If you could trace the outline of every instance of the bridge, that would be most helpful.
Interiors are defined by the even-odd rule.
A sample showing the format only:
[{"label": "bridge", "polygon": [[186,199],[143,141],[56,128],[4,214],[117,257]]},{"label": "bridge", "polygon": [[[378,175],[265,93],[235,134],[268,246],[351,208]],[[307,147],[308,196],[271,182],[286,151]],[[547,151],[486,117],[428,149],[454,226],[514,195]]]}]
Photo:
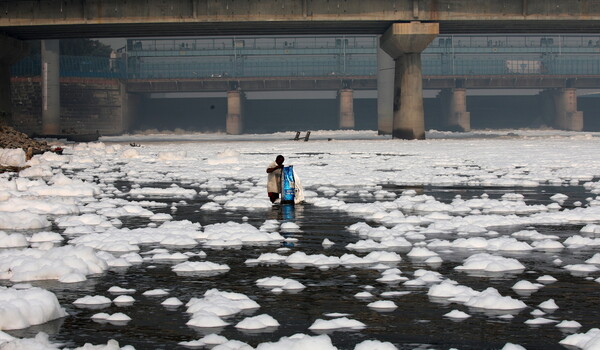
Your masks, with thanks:
[{"label": "bridge", "polygon": [[[279,0],[274,3],[257,0],[174,0],[167,2],[160,0],[137,0],[110,3],[100,0],[34,0],[12,1],[0,1],[0,31],[7,36],[1,40],[5,49],[0,58],[0,85],[5,91],[9,80],[8,67],[23,50],[23,45],[15,39],[48,39],[76,37],[108,37],[246,34],[381,34],[380,47],[394,59],[393,67],[396,73],[393,80],[378,79],[380,98],[382,129],[389,130],[395,138],[424,139],[421,52],[440,34],[505,33],[594,33],[600,28],[600,3],[594,0],[571,1],[567,0],[490,0],[473,2],[468,0],[373,0],[368,2],[361,0]],[[45,112],[43,120],[45,133],[56,133],[59,128],[58,91],[57,44],[50,40],[44,40],[42,64],[45,68],[43,90]],[[388,72],[392,67],[381,61],[378,70]],[[8,111],[10,106],[5,97],[0,103],[0,108]],[[577,113],[566,112],[565,119],[578,119]],[[4,112],[8,118],[11,112]]]},{"label": "bridge", "polygon": [[[203,91],[212,97],[217,91],[224,100],[230,90],[229,97],[238,99],[236,91],[241,91],[241,95],[255,91],[313,90],[338,91],[338,100],[343,95],[351,100],[355,91],[359,99],[374,95],[359,92],[363,90],[377,90],[377,36],[288,36],[266,37],[237,36],[235,37],[159,39],[130,39],[120,53],[112,58],[60,56],[60,74],[62,78],[116,78],[124,82],[123,87],[129,95],[154,96],[196,96]],[[439,91],[438,100],[444,104],[440,112],[446,119],[441,123],[454,130],[468,130],[471,124],[466,99],[466,91],[470,89],[532,89],[544,91],[540,96],[553,118],[548,124],[569,129],[577,129],[572,125],[560,124],[556,107],[548,109],[547,105],[555,105],[558,98],[579,89],[600,88],[600,35],[490,35],[468,36],[453,35],[439,37],[423,51],[423,88]],[[28,57],[12,67],[11,74],[15,77],[39,77],[41,73],[40,57]],[[344,127],[354,128],[353,110],[343,112],[340,105],[340,126],[343,115],[347,116]],[[242,131],[240,127],[230,124],[230,132]],[[571,106],[572,112],[577,112],[576,98]],[[458,115],[462,118],[451,119],[450,115]]]}]

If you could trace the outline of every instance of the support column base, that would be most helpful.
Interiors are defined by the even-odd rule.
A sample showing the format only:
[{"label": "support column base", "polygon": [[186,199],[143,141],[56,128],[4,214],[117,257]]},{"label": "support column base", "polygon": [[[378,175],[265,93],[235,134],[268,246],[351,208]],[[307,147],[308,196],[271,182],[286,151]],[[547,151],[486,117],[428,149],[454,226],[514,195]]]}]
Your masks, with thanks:
[{"label": "support column base", "polygon": [[226,127],[226,133],[232,135],[238,135],[242,134],[243,130],[243,94],[240,90],[227,91],[227,104]]}]

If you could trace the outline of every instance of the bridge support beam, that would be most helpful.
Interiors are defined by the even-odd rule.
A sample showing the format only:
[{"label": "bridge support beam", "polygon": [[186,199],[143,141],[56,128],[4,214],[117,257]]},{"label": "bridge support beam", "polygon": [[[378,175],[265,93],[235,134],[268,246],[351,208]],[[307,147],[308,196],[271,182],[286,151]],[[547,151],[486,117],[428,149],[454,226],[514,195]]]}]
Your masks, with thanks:
[{"label": "bridge support beam", "polygon": [[380,46],[377,51],[377,105],[378,127],[378,135],[391,135],[393,128],[393,119],[394,115],[393,108],[394,86],[394,74],[395,64],[394,59],[387,54]]},{"label": "bridge support beam", "polygon": [[343,89],[338,92],[339,108],[339,129],[354,129],[355,125],[355,119],[353,105],[353,89]]},{"label": "bridge support beam", "polygon": [[59,40],[42,40],[41,43],[42,101],[42,135],[53,135],[61,133],[60,122],[60,82],[59,77],[60,73]]},{"label": "bridge support beam", "polygon": [[380,39],[381,48],[395,60],[395,70],[393,104],[393,120],[392,137],[406,139],[425,139],[422,80],[421,53],[439,33],[439,23],[431,23],[411,22],[409,23],[394,23]]},{"label": "bridge support beam", "polygon": [[10,66],[20,60],[27,54],[28,46],[25,42],[12,38],[6,36],[0,35],[0,63],[0,125],[12,125],[12,107],[10,81]]},{"label": "bridge support beam", "polygon": [[577,111],[577,97],[575,88],[564,88],[558,90],[555,96],[555,104],[556,108],[555,121],[555,125],[560,129],[575,131],[583,131],[583,111]]},{"label": "bridge support beam", "polygon": [[444,123],[448,130],[461,132],[470,131],[470,112],[467,111],[466,89],[462,88],[454,88],[452,89],[443,89],[440,94],[442,113],[444,117]]},{"label": "bridge support beam", "polygon": [[243,130],[243,101],[244,97],[242,92],[239,90],[232,90],[227,92],[227,105],[226,128],[226,133],[233,135],[238,135],[242,134]]}]

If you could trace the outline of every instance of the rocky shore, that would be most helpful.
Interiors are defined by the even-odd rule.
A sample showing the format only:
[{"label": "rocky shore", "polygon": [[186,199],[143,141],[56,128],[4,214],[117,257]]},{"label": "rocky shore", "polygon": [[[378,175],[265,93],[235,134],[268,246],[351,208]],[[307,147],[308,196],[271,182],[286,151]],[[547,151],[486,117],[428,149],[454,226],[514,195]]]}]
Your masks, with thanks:
[{"label": "rocky shore", "polygon": [[44,141],[37,141],[27,136],[27,135],[16,130],[11,127],[7,126],[0,125],[0,148],[5,148],[9,149],[20,148],[27,152],[30,147],[34,153],[40,153],[51,150],[51,147]]}]

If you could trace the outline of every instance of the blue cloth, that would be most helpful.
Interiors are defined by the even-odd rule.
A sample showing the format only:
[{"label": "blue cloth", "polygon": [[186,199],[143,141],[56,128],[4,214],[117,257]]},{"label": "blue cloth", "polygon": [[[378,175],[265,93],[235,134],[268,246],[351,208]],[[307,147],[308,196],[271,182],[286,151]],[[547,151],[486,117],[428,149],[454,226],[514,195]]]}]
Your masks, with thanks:
[{"label": "blue cloth", "polygon": [[282,203],[294,203],[295,193],[295,184],[293,166],[287,166],[282,169],[282,200],[281,198]]}]

